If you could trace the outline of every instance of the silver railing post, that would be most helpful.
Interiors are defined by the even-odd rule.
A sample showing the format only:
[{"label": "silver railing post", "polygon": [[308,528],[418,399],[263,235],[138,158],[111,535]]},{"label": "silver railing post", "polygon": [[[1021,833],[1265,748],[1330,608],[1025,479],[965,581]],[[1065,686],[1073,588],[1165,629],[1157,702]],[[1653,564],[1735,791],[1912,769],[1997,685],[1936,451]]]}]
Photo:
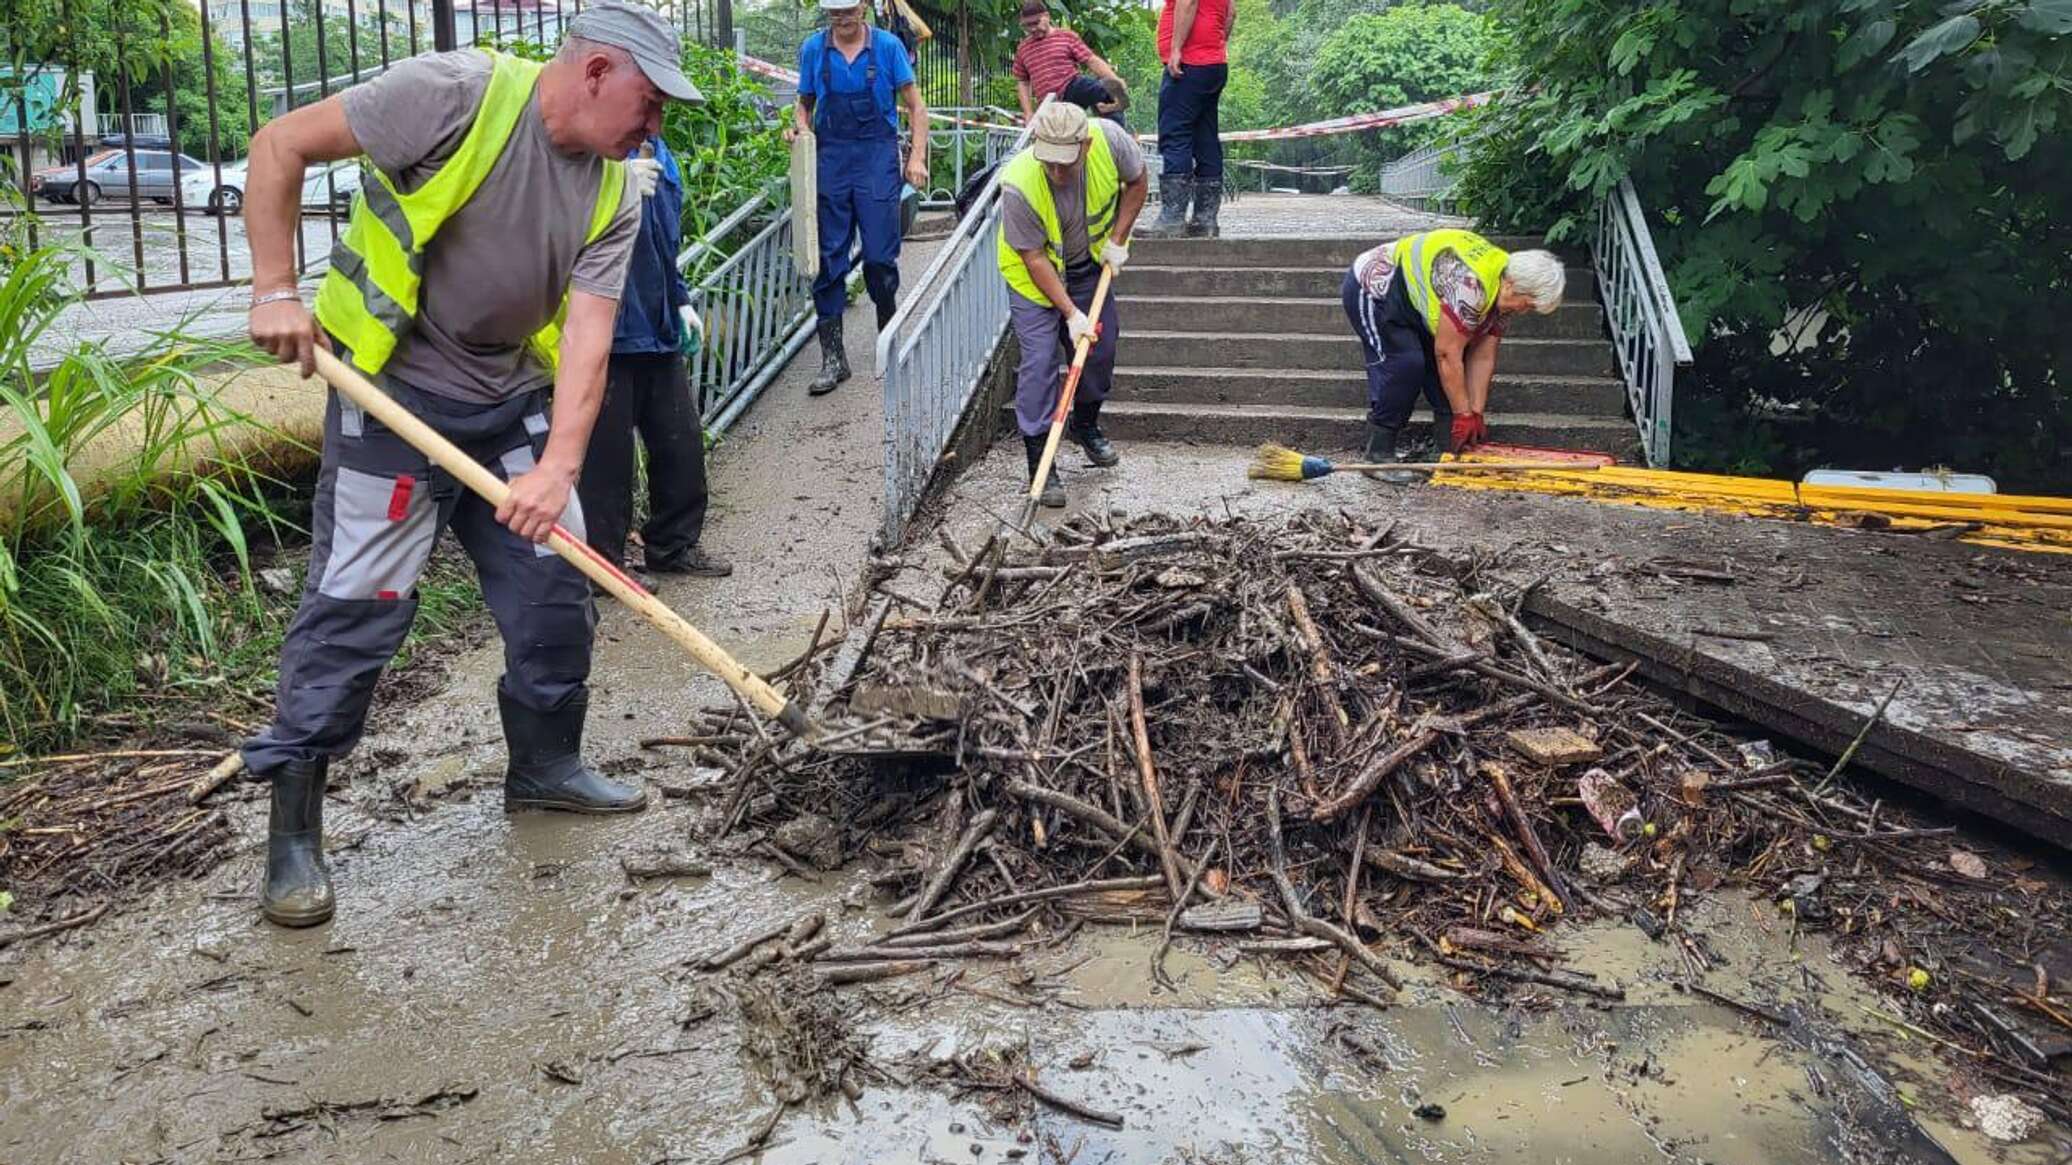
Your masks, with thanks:
[{"label": "silver railing post", "polygon": [[1691,364],[1693,355],[1631,179],[1626,177],[1599,205],[1592,245],[1592,256],[1618,363],[1646,459],[1652,467],[1671,464],[1675,369]]}]

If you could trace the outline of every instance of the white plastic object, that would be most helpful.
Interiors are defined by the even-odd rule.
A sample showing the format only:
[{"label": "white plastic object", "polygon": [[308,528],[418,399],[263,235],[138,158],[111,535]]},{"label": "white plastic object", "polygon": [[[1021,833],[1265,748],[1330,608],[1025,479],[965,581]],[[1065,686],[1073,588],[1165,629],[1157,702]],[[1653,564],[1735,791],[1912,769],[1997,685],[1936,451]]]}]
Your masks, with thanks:
[{"label": "white plastic object", "polygon": [[1800,484],[1819,487],[1884,489],[1904,491],[1976,494],[1997,494],[1997,485],[1992,477],[1980,474],[1943,472],[1862,471],[1822,469],[1809,471]]}]

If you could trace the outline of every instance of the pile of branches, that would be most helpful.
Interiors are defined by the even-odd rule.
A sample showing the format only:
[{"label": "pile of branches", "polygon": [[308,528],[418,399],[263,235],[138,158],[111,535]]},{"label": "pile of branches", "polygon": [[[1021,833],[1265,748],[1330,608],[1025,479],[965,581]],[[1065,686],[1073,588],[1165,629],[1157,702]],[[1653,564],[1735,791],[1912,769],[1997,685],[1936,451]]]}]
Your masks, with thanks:
[{"label": "pile of branches", "polygon": [[[869,947],[818,950],[815,960],[847,966],[844,982],[959,958],[1013,956],[1032,931],[1122,920],[1290,959],[1342,997],[1385,1005],[1398,991],[1404,961],[1436,961],[1462,990],[1621,997],[1621,987],[1572,964],[1546,932],[1569,918],[1625,917],[1677,951],[1691,985],[1721,961],[1684,909],[1690,895],[1730,882],[1774,895],[1791,926],[1833,928],[1893,1001],[1893,1016],[1967,1052],[1984,1074],[2068,1116],[2047,1032],[2072,1030],[2040,962],[2072,918],[2062,886],[1968,867],[1985,859],[1859,795],[1814,762],[1773,758],[1627,682],[1626,669],[1592,664],[1539,639],[1516,616],[1523,594],[1487,563],[1455,561],[1339,515],[1272,524],[1075,518],[1038,550],[1013,551],[999,538],[970,553],[947,539],[946,585],[932,605],[909,594],[882,596],[839,643],[812,646],[785,674],[832,730],[817,749],[781,742],[738,709],[707,709],[689,743],[730,775],[722,829],[794,869],[873,854],[898,923]],[[898,843],[933,829],[944,844]]]}]

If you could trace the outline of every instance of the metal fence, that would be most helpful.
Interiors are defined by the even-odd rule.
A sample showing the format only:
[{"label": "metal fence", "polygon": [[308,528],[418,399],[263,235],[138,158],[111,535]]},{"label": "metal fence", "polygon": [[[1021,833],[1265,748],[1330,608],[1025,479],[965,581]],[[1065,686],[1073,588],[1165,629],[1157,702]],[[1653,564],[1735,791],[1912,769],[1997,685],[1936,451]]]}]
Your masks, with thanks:
[{"label": "metal fence", "polygon": [[[787,207],[759,193],[685,251],[678,264],[693,273],[691,303],[706,325],[705,344],[688,362],[688,372],[699,398],[699,412],[709,433],[724,433],[786,365],[813,332],[812,283],[797,272],[792,253],[792,219]],[[755,229],[750,239],[711,269],[695,275],[702,259],[736,231]]]},{"label": "metal fence", "polygon": [[[436,49],[530,41],[554,45],[585,0],[197,0],[194,15],[199,27],[197,56],[176,61],[170,54],[152,75],[93,76],[80,66],[80,45],[39,46],[33,56],[0,26],[0,52],[29,61],[20,76],[0,75],[1,180],[17,183],[22,202],[36,211],[23,232],[31,247],[50,241],[81,244],[87,249],[77,271],[80,286],[93,296],[230,287],[251,278],[242,221],[219,210],[243,202],[242,158],[249,135],[269,119],[379,74],[395,61]],[[304,188],[304,229],[295,242],[298,275],[322,268],[348,214],[354,172],[348,167],[317,174]],[[117,0],[92,9],[120,59],[133,59],[139,46],[181,41],[164,9]],[[671,0],[661,6],[688,40],[725,44],[729,0]],[[75,0],[45,0],[57,5],[72,34]],[[52,101],[53,78],[65,96]]]},{"label": "metal fence", "polygon": [[[888,547],[898,543],[1005,333],[1008,320],[1008,290],[994,263],[994,241],[1001,215],[999,177],[997,171],[916,285],[924,291],[908,299],[878,337],[875,358],[883,383],[885,483],[880,539]],[[992,163],[1027,145],[1028,128],[1017,131],[990,130],[985,138],[985,157]]]},{"label": "metal fence", "polygon": [[1592,246],[1593,259],[1618,362],[1648,464],[1666,467],[1671,461],[1673,391],[1676,367],[1690,365],[1693,356],[1631,179],[1622,179],[1618,187],[1600,204]]},{"label": "metal fence", "polygon": [[1469,143],[1451,143],[1421,148],[1382,166],[1378,178],[1378,192],[1385,197],[1419,206],[1442,206],[1449,201],[1458,181],[1455,170]]}]

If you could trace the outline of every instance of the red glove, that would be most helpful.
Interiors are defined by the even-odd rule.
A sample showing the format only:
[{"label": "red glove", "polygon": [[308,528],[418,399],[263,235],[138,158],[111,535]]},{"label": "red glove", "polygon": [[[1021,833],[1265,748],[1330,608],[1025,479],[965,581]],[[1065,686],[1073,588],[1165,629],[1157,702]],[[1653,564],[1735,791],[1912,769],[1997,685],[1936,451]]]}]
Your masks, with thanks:
[{"label": "red glove", "polygon": [[1453,416],[1447,442],[1447,453],[1459,454],[1472,447],[1480,420],[1479,414],[1461,413]]},{"label": "red glove", "polygon": [[1471,447],[1478,447],[1489,442],[1488,427],[1484,415],[1478,412],[1471,415],[1474,422],[1474,431],[1471,441]]}]

